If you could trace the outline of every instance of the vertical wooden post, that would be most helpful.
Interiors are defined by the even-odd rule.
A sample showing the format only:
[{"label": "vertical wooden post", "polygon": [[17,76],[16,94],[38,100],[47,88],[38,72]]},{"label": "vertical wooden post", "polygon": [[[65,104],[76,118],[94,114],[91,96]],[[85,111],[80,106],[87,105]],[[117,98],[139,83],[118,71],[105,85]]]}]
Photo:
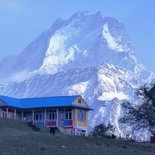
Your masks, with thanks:
[{"label": "vertical wooden post", "polygon": [[71,110],[72,114],[71,116],[72,122],[74,118],[72,117],[74,116],[73,113],[73,109]]},{"label": "vertical wooden post", "polygon": [[34,110],[32,110],[32,123],[34,123]]},{"label": "vertical wooden post", "polygon": [[6,110],[6,118],[8,118],[8,107]]},{"label": "vertical wooden post", "polygon": [[14,109],[14,119],[16,119],[16,109]]},{"label": "vertical wooden post", "polygon": [[56,110],[56,126],[58,127],[59,116],[58,118],[59,115],[58,114],[58,107]]},{"label": "vertical wooden post", "polygon": [[0,109],[0,118],[2,118],[3,111],[4,110]]},{"label": "vertical wooden post", "polygon": [[47,118],[46,113],[46,109],[44,109],[44,126],[46,126],[46,116]]},{"label": "vertical wooden post", "polygon": [[71,118],[72,122],[72,126],[74,127],[74,112],[72,108],[71,112],[72,110],[72,114]]},{"label": "vertical wooden post", "polygon": [[21,119],[24,120],[24,115],[22,110]]}]

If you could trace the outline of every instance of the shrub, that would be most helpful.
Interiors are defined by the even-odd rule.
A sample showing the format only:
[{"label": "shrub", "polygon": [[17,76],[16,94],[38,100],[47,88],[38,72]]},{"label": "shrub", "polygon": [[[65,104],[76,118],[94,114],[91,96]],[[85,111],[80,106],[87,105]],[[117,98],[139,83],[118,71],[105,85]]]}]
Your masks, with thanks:
[{"label": "shrub", "polygon": [[101,124],[97,125],[94,129],[92,133],[93,136],[102,136],[111,138],[115,138],[117,137],[113,134],[112,133],[114,129],[114,127],[110,124],[106,126],[104,124]]},{"label": "shrub", "polygon": [[40,128],[37,126],[32,123],[34,122],[27,122],[27,125],[33,129],[35,131],[40,131]]}]

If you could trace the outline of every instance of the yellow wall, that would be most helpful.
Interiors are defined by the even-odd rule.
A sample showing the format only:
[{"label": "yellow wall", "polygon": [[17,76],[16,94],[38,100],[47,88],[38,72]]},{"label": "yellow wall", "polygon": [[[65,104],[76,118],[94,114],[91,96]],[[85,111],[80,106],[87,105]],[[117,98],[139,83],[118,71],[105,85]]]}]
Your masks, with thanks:
[{"label": "yellow wall", "polygon": [[[87,127],[88,125],[88,111],[86,110],[85,109],[86,113],[86,120],[84,121],[80,121],[77,119],[78,109],[74,109],[73,111],[73,115],[74,125],[75,126]],[[87,106],[86,102],[83,100],[81,96],[80,96],[72,103],[75,104],[82,105],[83,106]],[[78,99],[81,99],[81,103],[78,102]]]},{"label": "yellow wall", "polygon": [[86,120],[84,121],[80,121],[77,119],[78,109],[74,109],[73,111],[73,115],[74,125],[75,126],[87,127],[88,125],[88,111],[86,111]]},{"label": "yellow wall", "polygon": [[4,103],[1,99],[0,102],[0,104],[3,104]]},{"label": "yellow wall", "polygon": [[[73,104],[77,104],[87,106],[87,105],[84,101],[80,95],[73,103]],[[78,103],[78,99],[81,99],[81,103]]]}]

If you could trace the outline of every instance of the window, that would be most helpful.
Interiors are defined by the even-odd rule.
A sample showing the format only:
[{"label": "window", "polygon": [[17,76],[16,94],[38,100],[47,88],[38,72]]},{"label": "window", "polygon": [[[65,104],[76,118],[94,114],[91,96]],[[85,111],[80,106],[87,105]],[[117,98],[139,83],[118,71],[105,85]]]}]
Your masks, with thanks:
[{"label": "window", "polygon": [[78,99],[78,103],[81,103],[81,99]]},{"label": "window", "polygon": [[34,119],[35,121],[39,121],[42,120],[42,113],[40,112],[36,113],[34,113]]},{"label": "window", "polygon": [[70,110],[66,110],[65,113],[65,119],[67,120],[71,120],[72,118],[72,111]]},{"label": "window", "polygon": [[56,120],[57,119],[57,115],[55,110],[53,111],[49,111],[48,116],[48,120]]},{"label": "window", "polygon": [[81,121],[85,121],[86,119],[86,111],[84,110],[78,110],[78,120]]}]

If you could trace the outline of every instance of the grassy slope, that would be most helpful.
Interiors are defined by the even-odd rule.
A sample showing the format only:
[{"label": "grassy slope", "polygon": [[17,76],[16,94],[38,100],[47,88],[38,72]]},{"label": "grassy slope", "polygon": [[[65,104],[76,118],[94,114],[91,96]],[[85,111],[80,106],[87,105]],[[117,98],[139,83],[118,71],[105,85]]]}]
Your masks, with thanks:
[{"label": "grassy slope", "polygon": [[50,135],[47,129],[42,127],[41,131],[37,132],[32,130],[31,128],[27,126],[25,122],[4,119],[0,119],[0,155],[103,155],[132,155],[148,155],[155,154],[155,144],[144,143],[140,143],[126,142],[121,140],[117,140],[109,139],[101,137],[90,137],[70,136],[64,135],[60,133],[58,133],[54,136]]}]

